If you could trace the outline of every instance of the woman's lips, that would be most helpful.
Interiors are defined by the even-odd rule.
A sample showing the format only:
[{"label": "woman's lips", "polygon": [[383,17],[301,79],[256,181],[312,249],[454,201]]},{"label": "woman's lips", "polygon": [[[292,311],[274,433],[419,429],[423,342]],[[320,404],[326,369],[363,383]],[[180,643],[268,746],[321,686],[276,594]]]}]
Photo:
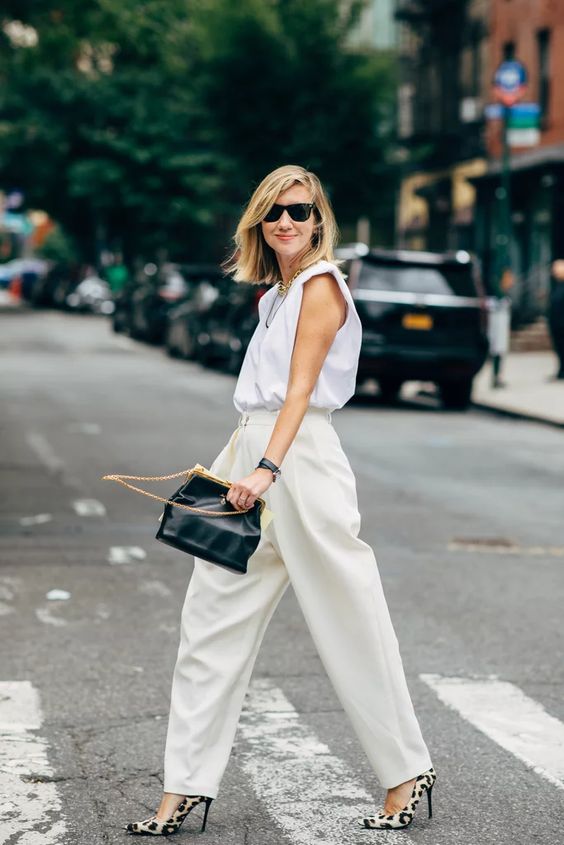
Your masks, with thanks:
[{"label": "woman's lips", "polygon": [[285,241],[290,240],[296,236],[290,235],[276,235],[276,237],[280,239]]}]

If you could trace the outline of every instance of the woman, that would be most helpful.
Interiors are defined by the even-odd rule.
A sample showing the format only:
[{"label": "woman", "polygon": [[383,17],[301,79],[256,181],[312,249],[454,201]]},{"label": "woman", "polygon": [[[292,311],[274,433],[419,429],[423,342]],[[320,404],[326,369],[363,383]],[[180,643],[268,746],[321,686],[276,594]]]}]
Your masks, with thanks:
[{"label": "woman", "polygon": [[240,576],[197,558],[182,612],[181,637],[173,679],[164,768],[164,793],[155,817],[126,826],[131,833],[173,833],[196,805],[205,802],[204,824],[227,763],[247,686],[265,628],[290,580],[327,672],[380,781],[387,790],[383,813],[358,821],[365,828],[401,828],[410,823],[420,798],[426,791],[431,815],[431,791],[436,777],[412,707],[396,640],[371,547],[358,538],[360,524],[354,476],[331,422],[331,412],[343,406],[354,394],[362,327],[347,285],[332,258],[337,229],[331,206],[316,175],[291,164],[272,171],[255,190],[236,230],[236,250],[228,266],[237,281],[259,280],[274,284],[259,303],[259,323],[248,347],[234,393],[234,404],[241,415],[236,429],[209,471],[232,482],[227,498],[236,509],[249,508],[261,496],[275,514],[248,565],[248,574]]}]

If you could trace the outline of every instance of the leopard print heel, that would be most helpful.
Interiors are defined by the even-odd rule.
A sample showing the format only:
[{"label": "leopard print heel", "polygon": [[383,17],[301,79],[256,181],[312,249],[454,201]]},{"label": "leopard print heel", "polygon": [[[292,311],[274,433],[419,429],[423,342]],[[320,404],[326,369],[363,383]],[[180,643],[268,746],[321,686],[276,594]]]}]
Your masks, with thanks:
[{"label": "leopard print heel", "polygon": [[432,806],[431,795],[434,784],[436,780],[436,773],[432,767],[416,778],[415,784],[408,804],[400,811],[391,815],[386,815],[384,812],[378,813],[376,817],[367,817],[357,822],[362,827],[372,829],[397,829],[407,827],[413,820],[416,809],[424,793],[427,792],[429,818],[432,818]]},{"label": "leopard print heel", "polygon": [[180,827],[185,819],[196,806],[203,802],[206,804],[201,831],[203,833],[205,830],[209,809],[213,799],[205,796],[185,796],[174,812],[169,818],[163,821],[158,819],[156,815],[150,817],[144,821],[129,823],[123,828],[130,833],[144,835],[160,835],[167,836],[177,831]]}]

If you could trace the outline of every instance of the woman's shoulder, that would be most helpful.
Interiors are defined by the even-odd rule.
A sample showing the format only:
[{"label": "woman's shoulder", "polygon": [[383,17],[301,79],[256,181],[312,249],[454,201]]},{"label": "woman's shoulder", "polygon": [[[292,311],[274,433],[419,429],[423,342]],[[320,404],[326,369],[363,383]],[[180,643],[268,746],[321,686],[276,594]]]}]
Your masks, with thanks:
[{"label": "woman's shoulder", "polygon": [[321,259],[308,267],[300,274],[299,280],[304,282],[315,276],[324,275],[333,275],[339,281],[344,281],[344,277],[339,268],[336,264],[325,259]]}]

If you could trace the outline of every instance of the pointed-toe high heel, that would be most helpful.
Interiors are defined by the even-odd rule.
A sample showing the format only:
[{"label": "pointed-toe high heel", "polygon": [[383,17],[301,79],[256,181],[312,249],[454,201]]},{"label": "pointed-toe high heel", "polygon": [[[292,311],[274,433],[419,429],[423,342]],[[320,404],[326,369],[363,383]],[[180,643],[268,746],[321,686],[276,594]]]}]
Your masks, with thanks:
[{"label": "pointed-toe high heel", "polygon": [[201,830],[202,834],[205,830],[208,814],[213,799],[205,796],[184,796],[182,800],[172,815],[167,820],[159,820],[155,814],[144,821],[128,823],[124,829],[133,834],[148,835],[162,835],[166,836],[178,831],[184,820],[196,806],[205,801],[206,805]]},{"label": "pointed-toe high heel", "polygon": [[394,814],[388,815],[383,812],[378,813],[375,817],[366,817],[358,821],[359,825],[364,828],[375,829],[397,829],[407,827],[413,820],[416,809],[424,793],[426,792],[428,801],[428,814],[430,819],[432,816],[432,801],[431,796],[433,787],[436,780],[436,773],[433,767],[416,777],[412,793],[408,803],[403,809]]}]

